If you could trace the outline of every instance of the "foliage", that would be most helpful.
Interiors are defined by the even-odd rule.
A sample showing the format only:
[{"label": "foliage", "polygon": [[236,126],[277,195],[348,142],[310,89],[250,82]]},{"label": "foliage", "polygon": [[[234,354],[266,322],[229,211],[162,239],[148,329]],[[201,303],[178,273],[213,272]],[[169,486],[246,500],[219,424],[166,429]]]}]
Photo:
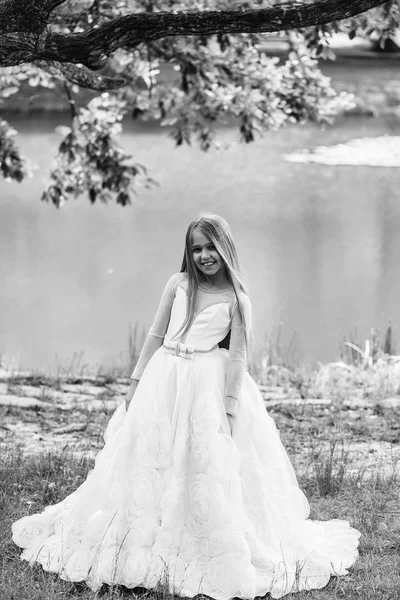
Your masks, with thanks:
[{"label": "foliage", "polygon": [[[290,33],[291,51],[285,63],[267,55],[263,49],[265,34],[221,34],[210,36],[169,37],[152,42],[118,50],[112,56],[103,72],[106,77],[123,77],[125,85],[106,96],[102,95],[90,101],[86,107],[76,107],[70,98],[73,90],[76,94],[76,102],[83,102],[79,87],[75,85],[72,89],[61,69],[30,64],[0,70],[0,105],[8,97],[30,87],[40,90],[44,88],[66,89],[72,118],[71,128],[60,145],[47,189],[43,192],[42,199],[59,207],[69,198],[87,194],[91,202],[114,200],[123,206],[128,205],[140,180],[147,186],[153,184],[142,165],[135,164],[115,139],[120,134],[124,115],[140,121],[157,120],[162,127],[167,127],[176,145],[190,144],[194,139],[204,151],[219,146],[217,127],[224,122],[236,123],[242,141],[249,143],[269,129],[278,129],[288,123],[311,120],[320,123],[333,123],[336,116],[352,106],[353,96],[342,92],[338,94],[319,68],[318,59],[333,59],[334,55],[329,46],[331,35],[340,30],[351,35],[373,35],[383,39],[393,33],[399,21],[399,0],[395,0],[354,19]],[[278,3],[267,0],[228,1],[224,0],[109,0],[69,0],[57,8],[52,15],[51,27],[54,31],[78,33],[98,26],[116,17],[133,12],[147,12],[265,7]],[[14,139],[14,133],[3,119],[0,129],[2,175],[20,182],[28,174]]]},{"label": "foliage", "polygon": [[14,138],[17,133],[6,121],[0,119],[0,168],[2,175],[6,181],[13,181],[21,182],[29,173],[26,160],[22,158],[17,147],[14,142]]},{"label": "foliage", "polygon": [[89,102],[87,108],[82,108],[73,116],[71,129],[67,128],[66,135],[60,145],[54,168],[51,173],[49,186],[42,196],[42,200],[51,202],[59,208],[71,195],[77,197],[87,191],[91,204],[98,200],[105,203],[113,199],[122,206],[131,203],[130,190],[135,191],[136,180],[141,178],[146,187],[154,183],[147,175],[145,167],[139,164],[132,163],[131,158],[115,140],[122,130],[121,122],[126,109],[123,102],[105,93]]},{"label": "foliage", "polygon": [[[27,160],[21,156],[19,149],[14,139],[18,132],[6,121],[0,118],[0,169],[3,177],[8,181],[15,181],[20,182],[32,173]],[[21,85],[25,82],[32,87],[44,87],[51,88],[55,85],[53,80],[44,72],[33,65],[24,65],[20,67],[0,69],[0,108],[7,98],[19,92]]]}]

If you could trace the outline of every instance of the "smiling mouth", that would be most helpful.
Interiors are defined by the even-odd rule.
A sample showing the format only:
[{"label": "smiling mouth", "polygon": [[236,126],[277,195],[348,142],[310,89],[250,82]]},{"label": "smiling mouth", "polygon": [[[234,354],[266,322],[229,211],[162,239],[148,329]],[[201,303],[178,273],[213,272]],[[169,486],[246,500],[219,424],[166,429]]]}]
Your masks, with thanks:
[{"label": "smiling mouth", "polygon": [[202,263],[202,266],[207,266],[205,267],[213,266],[215,263],[215,261],[212,262]]}]

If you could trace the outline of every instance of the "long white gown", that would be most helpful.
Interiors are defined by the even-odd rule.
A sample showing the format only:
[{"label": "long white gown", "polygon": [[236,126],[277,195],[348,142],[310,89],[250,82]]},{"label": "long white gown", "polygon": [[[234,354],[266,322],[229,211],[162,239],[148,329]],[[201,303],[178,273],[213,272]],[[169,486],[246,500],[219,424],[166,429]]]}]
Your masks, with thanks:
[{"label": "long white gown", "polygon": [[[170,591],[190,597],[203,593],[217,600],[228,600],[234,597],[249,599],[269,593],[275,599],[291,592],[324,587],[332,575],[344,575],[356,559],[360,533],[343,520],[309,521],[309,503],[301,490],[273,419],[268,415],[259,389],[248,373],[244,374],[232,438],[224,406],[224,388],[229,352],[218,347],[209,352],[185,352],[186,348],[210,349],[225,337],[230,327],[229,303],[217,301],[197,315],[178,353],[160,347],[149,360],[127,412],[124,403],[113,414],[105,433],[105,446],[97,455],[94,468],[80,487],[58,504],[46,507],[42,513],[24,517],[12,524],[13,541],[23,549],[21,559],[40,563],[45,570],[59,573],[61,578],[72,581],[85,581],[95,591],[104,583],[154,588],[158,581],[167,581]],[[165,340],[178,330],[185,316],[186,298],[184,290],[177,288]]]}]

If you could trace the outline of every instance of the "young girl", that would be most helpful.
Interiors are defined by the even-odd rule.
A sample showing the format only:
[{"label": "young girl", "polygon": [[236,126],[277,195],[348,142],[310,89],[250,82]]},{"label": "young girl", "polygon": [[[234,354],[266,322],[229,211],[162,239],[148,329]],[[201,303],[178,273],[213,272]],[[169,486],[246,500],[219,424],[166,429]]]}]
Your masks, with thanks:
[{"label": "young girl", "polygon": [[114,413],[105,432],[105,444],[85,482],[62,502],[46,508],[41,514],[26,516],[13,524],[13,541],[24,549],[20,558],[36,563],[70,581],[85,581],[95,591],[104,583],[153,589],[160,580],[173,592],[190,597],[202,593],[216,600],[249,599],[269,593],[276,599],[290,592],[325,587],[331,575],[344,575],[356,559],[359,534],[346,520],[309,521],[309,504],[301,490],[274,423],[266,411],[260,391],[246,370],[250,344],[251,310],[248,293],[240,275],[235,247],[227,222],[216,214],[197,217],[188,227],[182,269],[168,280],[155,318],[134,371],[126,401]]}]

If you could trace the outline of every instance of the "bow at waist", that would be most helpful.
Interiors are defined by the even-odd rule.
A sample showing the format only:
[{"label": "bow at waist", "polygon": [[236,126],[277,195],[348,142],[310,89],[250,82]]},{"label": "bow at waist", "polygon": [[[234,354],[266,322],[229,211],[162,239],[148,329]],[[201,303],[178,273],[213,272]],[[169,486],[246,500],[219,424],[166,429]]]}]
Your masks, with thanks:
[{"label": "bow at waist", "polygon": [[209,349],[204,349],[196,348],[192,345],[188,345],[180,342],[175,342],[169,341],[163,343],[163,347],[166,352],[184,358],[191,359],[195,353],[207,353],[212,351],[218,347],[218,343]]}]

